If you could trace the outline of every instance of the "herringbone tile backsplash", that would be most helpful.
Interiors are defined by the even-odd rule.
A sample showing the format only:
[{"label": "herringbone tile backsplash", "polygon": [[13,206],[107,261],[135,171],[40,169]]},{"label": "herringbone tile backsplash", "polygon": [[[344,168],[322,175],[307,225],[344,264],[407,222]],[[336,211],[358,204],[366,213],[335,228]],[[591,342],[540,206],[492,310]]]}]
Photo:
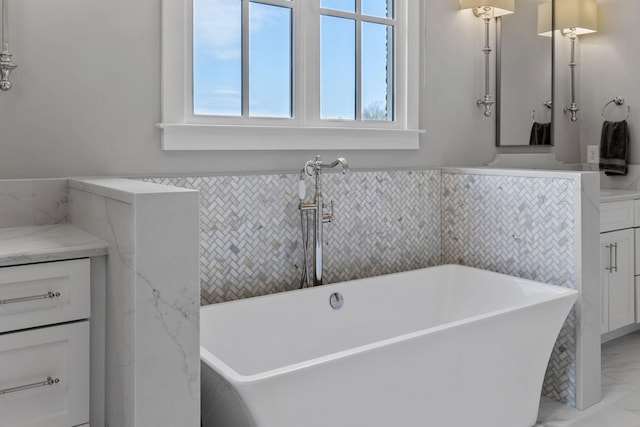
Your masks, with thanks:
[{"label": "herringbone tile backsplash", "polygon": [[[574,180],[446,173],[438,170],[353,172],[346,174],[330,173],[324,174],[324,192],[327,203],[334,201],[335,222],[325,225],[325,280],[330,283],[449,263],[458,263],[571,288],[576,288]],[[145,180],[163,184],[200,190],[201,216],[201,301],[203,305],[295,289],[299,288],[303,263],[300,220],[297,195],[298,174],[277,175],[153,178]],[[544,395],[575,406],[576,374],[576,314],[572,311],[563,327],[553,352],[544,383]],[[313,196],[312,180],[307,178],[307,201]]]},{"label": "herringbone tile backsplash", "polygon": [[[297,289],[301,281],[303,260],[301,230],[297,191],[298,174],[278,175],[150,178],[144,180],[169,185],[200,190],[201,301],[202,305]],[[440,170],[422,170],[417,171],[396,171],[329,173],[323,175],[323,191],[326,203],[334,202],[334,221],[324,226],[325,284],[432,266],[440,264]],[[307,178],[307,200],[311,201],[314,192],[312,178]]]}]

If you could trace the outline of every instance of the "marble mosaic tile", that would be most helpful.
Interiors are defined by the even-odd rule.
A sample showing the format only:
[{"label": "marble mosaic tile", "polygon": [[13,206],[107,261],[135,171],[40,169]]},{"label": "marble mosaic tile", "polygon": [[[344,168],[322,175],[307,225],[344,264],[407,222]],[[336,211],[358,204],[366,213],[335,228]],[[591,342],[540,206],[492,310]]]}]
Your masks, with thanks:
[{"label": "marble mosaic tile", "polygon": [[[277,175],[150,178],[144,180],[163,184],[200,190],[201,272],[201,304],[208,304],[296,289],[300,286],[303,262],[300,217],[297,194],[298,174]],[[436,265],[440,262],[440,170],[423,170],[419,171],[389,171],[337,173],[324,173],[323,180],[326,202],[334,201],[335,221],[325,225],[325,283],[332,283]],[[307,177],[307,200],[311,200],[313,193],[313,180]]]},{"label": "marble mosaic tile", "polygon": [[[443,263],[457,263],[576,289],[575,210],[575,182],[567,179],[557,179],[442,173],[442,237]],[[543,392],[547,397],[576,406],[576,312],[572,310],[563,327],[554,348],[544,381]]]}]

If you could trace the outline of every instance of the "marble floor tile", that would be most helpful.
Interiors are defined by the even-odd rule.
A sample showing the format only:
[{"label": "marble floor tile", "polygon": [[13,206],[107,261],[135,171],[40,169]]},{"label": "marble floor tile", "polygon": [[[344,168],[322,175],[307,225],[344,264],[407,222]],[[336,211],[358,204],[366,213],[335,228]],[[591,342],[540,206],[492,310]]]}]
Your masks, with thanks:
[{"label": "marble floor tile", "polygon": [[636,332],[602,345],[602,400],[597,404],[583,411],[577,410],[547,398],[541,398],[537,424],[533,427],[640,427],[640,332]]},{"label": "marble floor tile", "polygon": [[640,391],[636,391],[625,397],[616,402],[616,406],[624,409],[635,414],[640,415]]},{"label": "marble floor tile", "polygon": [[640,416],[615,406],[609,406],[603,408],[592,415],[587,416],[567,425],[569,427],[640,427]]}]

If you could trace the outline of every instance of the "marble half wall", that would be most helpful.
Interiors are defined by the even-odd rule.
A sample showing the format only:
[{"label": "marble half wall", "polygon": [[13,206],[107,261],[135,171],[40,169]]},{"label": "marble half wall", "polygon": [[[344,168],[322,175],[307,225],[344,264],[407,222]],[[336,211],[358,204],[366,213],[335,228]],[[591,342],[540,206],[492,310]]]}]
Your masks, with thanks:
[{"label": "marble half wall", "polygon": [[442,262],[462,264],[579,290],[581,294],[577,303],[564,324],[551,356],[543,387],[543,394],[553,399],[584,409],[600,400],[599,281],[598,228],[599,214],[597,174],[589,173],[445,169],[442,176]]},{"label": "marble half wall", "polygon": [[123,427],[145,426],[164,427],[195,427],[200,425],[199,314],[198,192],[117,178],[98,179],[69,179],[69,219],[72,224],[106,241],[110,247],[106,267],[106,350],[105,425]]},{"label": "marble half wall", "polygon": [[[200,190],[201,300],[202,305],[296,289],[300,286],[303,262],[301,220],[298,208],[298,174],[274,175],[146,178],[145,181]],[[431,266],[440,264],[440,170],[418,170],[414,171],[392,171],[329,173],[323,174],[323,193],[327,204],[334,202],[334,221],[324,226],[325,283],[332,283]],[[312,200],[314,191],[312,178],[306,177],[307,201]],[[312,255],[312,243],[309,244],[308,260]]]}]

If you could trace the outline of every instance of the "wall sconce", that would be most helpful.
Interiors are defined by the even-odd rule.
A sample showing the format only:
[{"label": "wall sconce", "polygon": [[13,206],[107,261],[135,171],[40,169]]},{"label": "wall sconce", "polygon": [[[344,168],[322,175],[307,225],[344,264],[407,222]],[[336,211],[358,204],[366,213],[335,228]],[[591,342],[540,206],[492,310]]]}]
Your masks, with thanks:
[{"label": "wall sconce", "polygon": [[[553,28],[560,30],[562,35],[569,37],[571,44],[571,56],[569,64],[571,72],[570,76],[571,86],[571,102],[570,106],[564,108],[564,112],[571,112],[571,122],[576,122],[579,109],[576,102],[575,89],[575,70],[577,66],[575,59],[575,43],[577,36],[597,32],[597,7],[596,0],[555,0],[555,24]],[[551,36],[552,30],[552,2],[539,4],[538,15],[538,35]]]},{"label": "wall sconce", "polygon": [[461,9],[472,9],[475,16],[483,19],[485,27],[485,46],[482,50],[485,56],[485,93],[483,98],[477,100],[477,106],[484,106],[484,115],[488,117],[492,116],[491,107],[494,103],[490,94],[490,63],[489,58],[491,51],[489,40],[489,26],[492,18],[508,14],[513,13],[515,9],[515,0],[460,0],[460,5]]},{"label": "wall sconce", "polygon": [[1,9],[2,20],[1,41],[2,45],[0,53],[0,90],[7,91],[11,89],[12,85],[10,79],[10,73],[18,66],[10,60],[12,56],[9,52],[8,38],[9,34],[8,21],[8,0],[2,0],[2,11]]}]

